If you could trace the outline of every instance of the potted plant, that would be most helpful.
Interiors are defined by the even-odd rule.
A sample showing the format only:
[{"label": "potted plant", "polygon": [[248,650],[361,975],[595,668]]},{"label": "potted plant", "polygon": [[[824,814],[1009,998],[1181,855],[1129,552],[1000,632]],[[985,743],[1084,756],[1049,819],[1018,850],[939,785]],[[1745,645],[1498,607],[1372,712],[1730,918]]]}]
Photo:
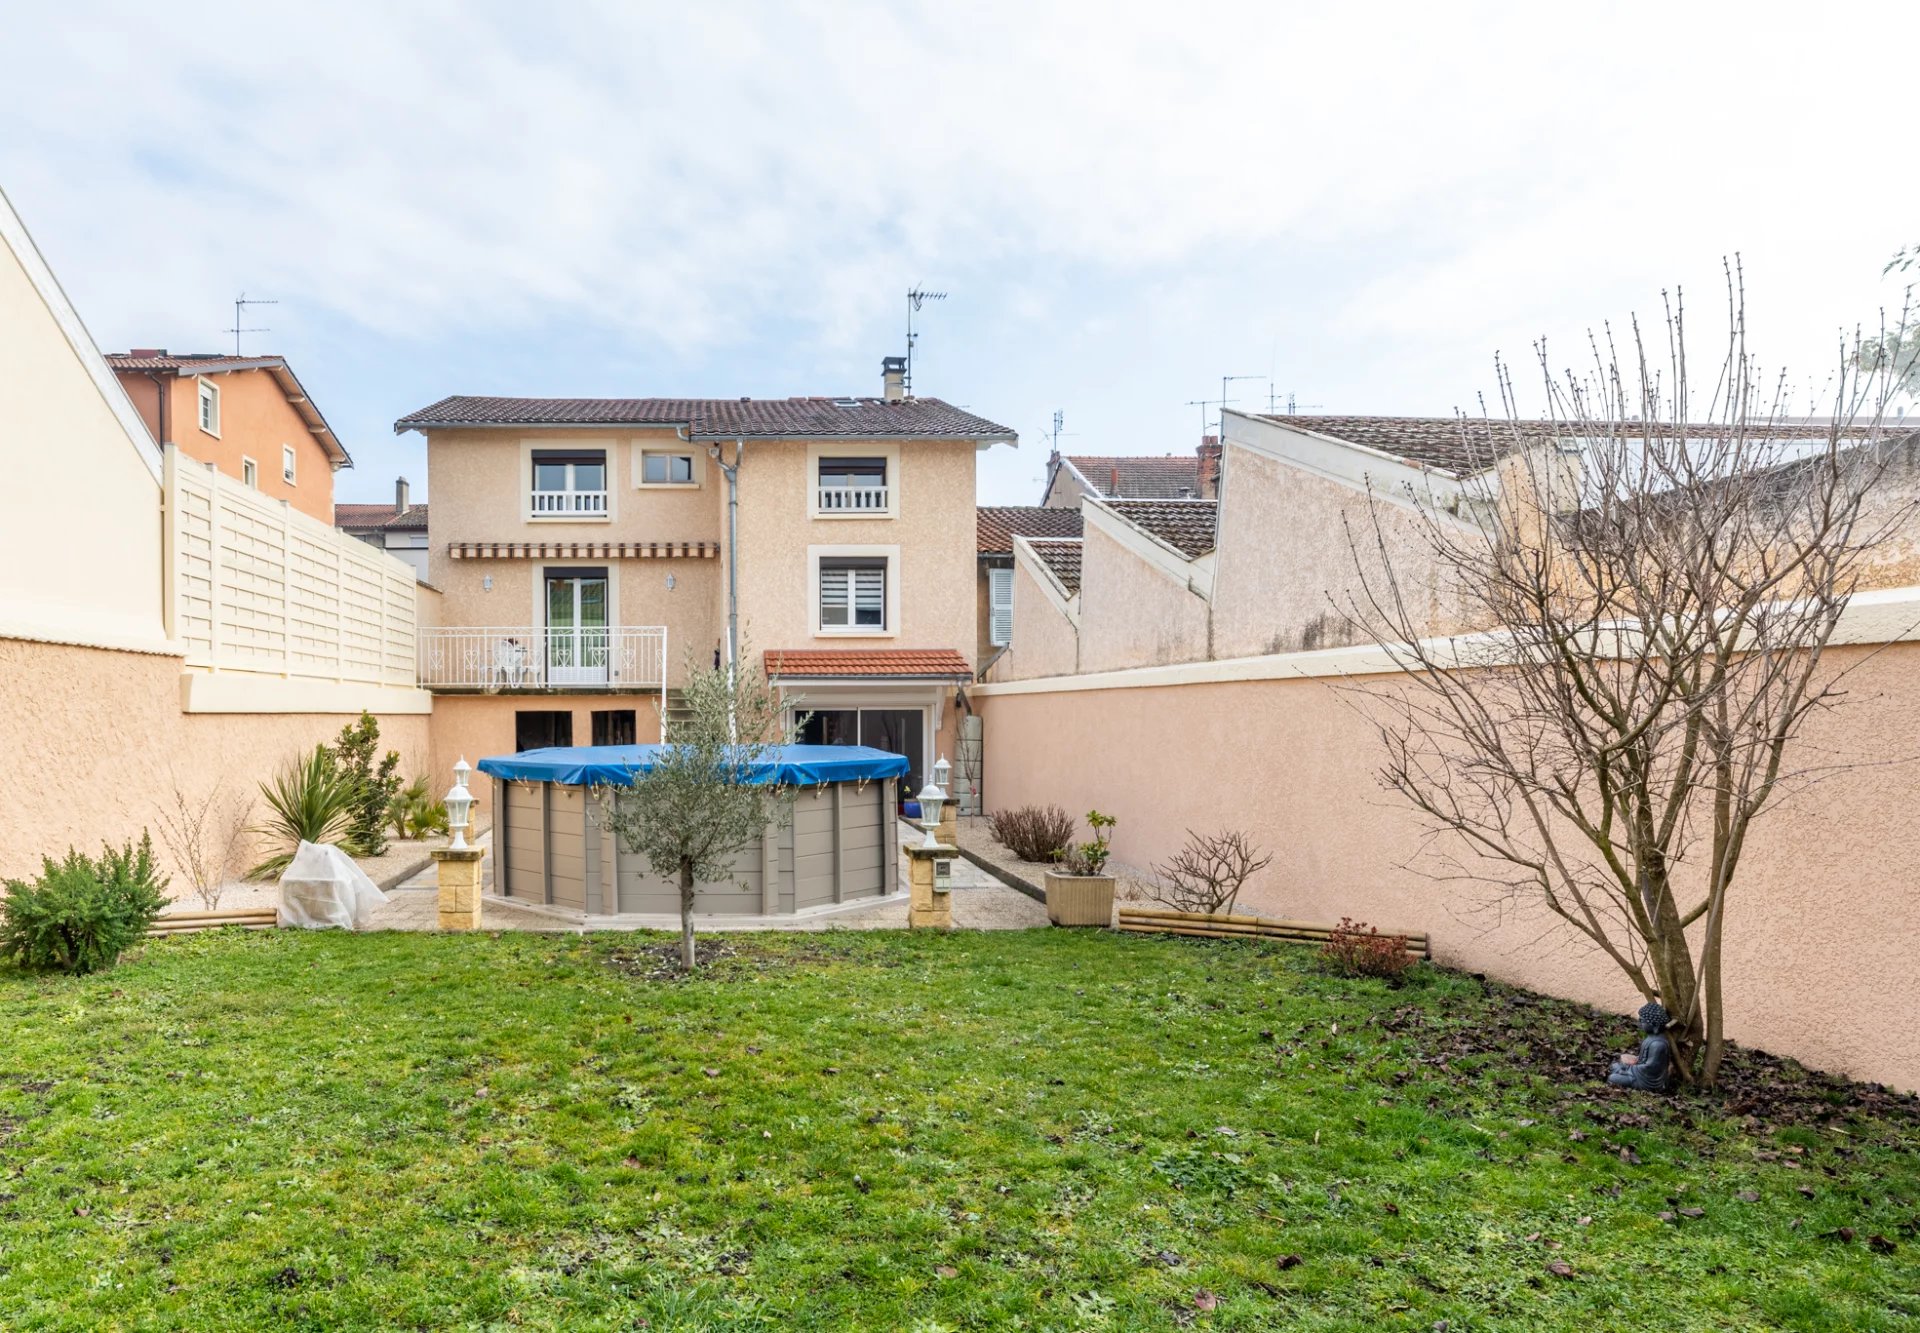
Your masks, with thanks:
[{"label": "potted plant", "polygon": [[1059,869],[1045,872],[1046,906],[1051,923],[1061,926],[1109,926],[1112,922],[1116,880],[1105,872],[1111,849],[1108,832],[1117,822],[1115,818],[1093,809],[1086,817],[1094,836],[1091,841],[1074,844],[1055,855]]}]

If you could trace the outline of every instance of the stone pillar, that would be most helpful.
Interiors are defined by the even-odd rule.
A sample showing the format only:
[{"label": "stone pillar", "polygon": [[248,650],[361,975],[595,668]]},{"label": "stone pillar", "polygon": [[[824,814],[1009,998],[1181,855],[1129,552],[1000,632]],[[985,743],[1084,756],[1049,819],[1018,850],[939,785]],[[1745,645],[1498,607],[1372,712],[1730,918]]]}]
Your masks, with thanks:
[{"label": "stone pillar", "polygon": [[481,893],[483,848],[469,847],[461,849],[439,849],[430,853],[437,864],[438,924],[442,931],[478,930],[481,925]]},{"label": "stone pillar", "polygon": [[953,925],[950,886],[953,859],[957,856],[957,849],[950,844],[928,848],[911,843],[905,849],[909,859],[909,928],[951,929]]},{"label": "stone pillar", "polygon": [[936,828],[936,841],[949,847],[957,848],[958,842],[957,834],[958,802],[949,798],[942,806],[941,816]]}]

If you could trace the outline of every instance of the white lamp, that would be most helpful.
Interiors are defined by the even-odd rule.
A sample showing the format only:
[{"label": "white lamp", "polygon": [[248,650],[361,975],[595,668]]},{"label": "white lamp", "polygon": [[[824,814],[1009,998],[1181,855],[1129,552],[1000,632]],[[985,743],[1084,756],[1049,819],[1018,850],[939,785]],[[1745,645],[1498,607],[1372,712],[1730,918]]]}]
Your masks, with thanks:
[{"label": "white lamp", "polygon": [[939,846],[936,835],[941,811],[947,799],[945,791],[931,781],[919,794],[917,798],[921,808],[922,822],[927,834],[921,847],[929,848]]},{"label": "white lamp", "polygon": [[951,771],[951,764],[941,754],[933,766],[933,784],[938,787],[944,792],[949,790],[949,779]]},{"label": "white lamp", "polygon": [[469,815],[474,801],[466,784],[472,770],[462,757],[454,767],[455,783],[445,797],[450,831],[453,835],[449,850],[467,850],[464,833],[469,823]]}]

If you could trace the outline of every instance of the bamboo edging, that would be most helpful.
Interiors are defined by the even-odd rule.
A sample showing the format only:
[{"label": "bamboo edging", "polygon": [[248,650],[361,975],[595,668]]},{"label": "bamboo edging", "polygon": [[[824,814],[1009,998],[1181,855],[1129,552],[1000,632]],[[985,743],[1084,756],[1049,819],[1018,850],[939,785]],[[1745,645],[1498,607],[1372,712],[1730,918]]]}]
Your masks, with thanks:
[{"label": "bamboo edging", "polygon": [[[1338,930],[1338,926],[1247,915],[1190,913],[1169,909],[1123,906],[1118,909],[1116,929],[1130,933],[1166,933],[1203,938],[1266,938],[1316,944],[1326,943]],[[1407,953],[1418,958],[1430,957],[1430,945],[1426,932],[1379,930],[1381,937],[1400,936],[1407,941]]]},{"label": "bamboo edging", "polygon": [[277,910],[269,908],[171,914],[156,918],[147,931],[148,937],[162,937],[230,927],[252,930],[274,929],[277,923]]}]

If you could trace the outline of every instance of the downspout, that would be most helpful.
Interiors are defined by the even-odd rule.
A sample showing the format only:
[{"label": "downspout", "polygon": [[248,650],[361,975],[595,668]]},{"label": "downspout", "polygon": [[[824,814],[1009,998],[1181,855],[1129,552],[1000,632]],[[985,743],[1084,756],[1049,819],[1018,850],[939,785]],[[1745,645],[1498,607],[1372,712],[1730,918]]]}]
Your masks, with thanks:
[{"label": "downspout", "polygon": [[171,442],[170,386],[163,380],[164,372],[148,371],[145,375],[155,384],[157,401],[157,433],[159,437],[157,443],[163,448]]}]

